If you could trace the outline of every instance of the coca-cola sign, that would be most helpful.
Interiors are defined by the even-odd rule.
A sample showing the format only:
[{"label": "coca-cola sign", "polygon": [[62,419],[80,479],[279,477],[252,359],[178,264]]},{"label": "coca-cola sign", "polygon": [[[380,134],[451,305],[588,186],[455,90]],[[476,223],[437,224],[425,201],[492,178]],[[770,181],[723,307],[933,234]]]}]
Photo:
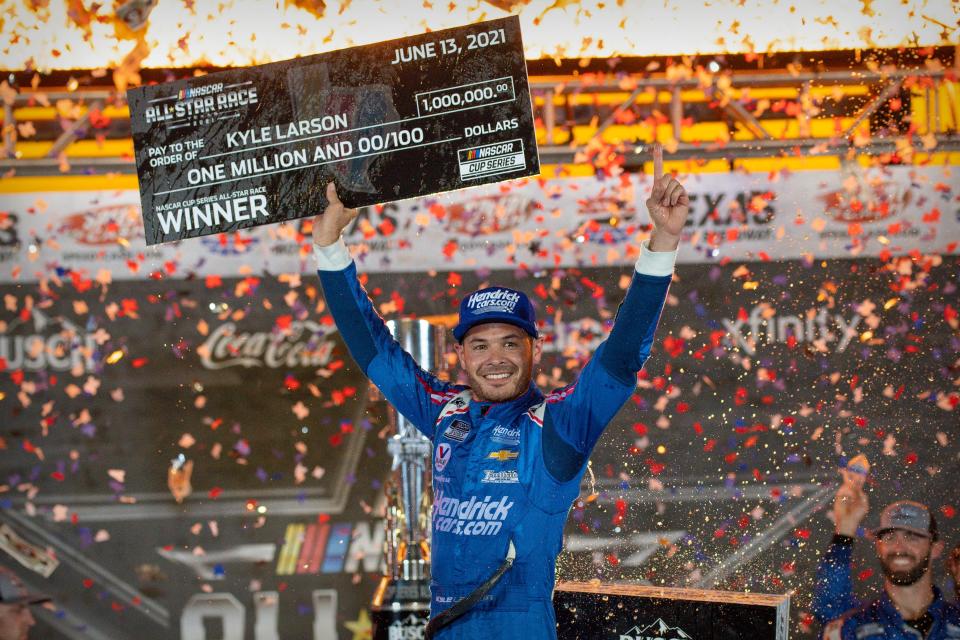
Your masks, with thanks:
[{"label": "coca-cola sign", "polygon": [[276,368],[321,367],[329,363],[335,344],[331,338],[336,331],[335,325],[326,326],[309,320],[292,322],[283,330],[244,332],[238,330],[234,322],[225,322],[213,330],[198,350],[204,368],[214,370],[235,366]]}]

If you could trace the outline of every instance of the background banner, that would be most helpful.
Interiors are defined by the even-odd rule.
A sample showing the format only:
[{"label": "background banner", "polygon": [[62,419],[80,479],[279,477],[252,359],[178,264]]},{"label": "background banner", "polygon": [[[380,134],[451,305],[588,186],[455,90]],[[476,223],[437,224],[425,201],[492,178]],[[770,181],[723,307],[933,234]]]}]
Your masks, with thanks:
[{"label": "background banner", "polygon": [[[135,627],[140,638],[215,638],[242,625],[245,638],[363,638],[382,558],[382,495],[391,460],[385,453],[386,411],[347,356],[310,270],[275,268],[300,265],[296,241],[255,243],[244,257],[217,254],[199,240],[160,250],[172,252],[121,278],[130,257],[70,259],[68,252],[126,252],[83,245],[66,232],[47,235],[29,210],[16,211],[21,250],[44,246],[19,276],[54,259],[50,239],[57,237],[64,266],[34,286],[8,280],[1,286],[0,389],[6,432],[0,445],[0,520],[43,554],[54,554],[61,564],[46,581],[17,565],[34,587],[56,596],[55,610],[41,610],[41,637],[116,638]],[[948,547],[957,543],[955,478],[960,471],[956,452],[958,325],[956,255],[928,256],[833,260],[787,259],[683,264],[677,270],[654,349],[636,392],[602,437],[568,524],[557,577],[778,593],[796,590],[791,606],[794,632],[810,630],[809,603],[814,567],[833,530],[827,516],[842,460],[864,452],[871,462],[869,527],[886,502],[906,497],[927,502],[940,520]],[[608,330],[631,270],[621,257],[616,265],[545,270],[381,271],[363,277],[376,306],[386,317],[452,314],[461,295],[486,282],[521,288],[533,298],[548,341],[537,382],[545,389],[571,381]],[[940,201],[935,182],[913,178],[928,200],[862,228],[917,227],[928,248],[941,245],[953,217],[922,221]],[[797,242],[723,241],[719,251],[820,252],[851,238]],[[859,542],[854,569],[854,588],[862,595],[876,594],[881,579],[869,543]],[[166,489],[169,462],[181,454],[193,463],[192,494],[178,505]],[[571,181],[562,185],[558,209],[577,216]],[[397,214],[400,238],[416,215],[435,215],[428,209]],[[177,261],[170,277],[145,278],[168,260]],[[127,194],[99,195],[101,206],[117,206]],[[225,276],[242,259],[250,267],[245,276]],[[604,244],[572,243],[578,251],[604,251]],[[372,248],[363,265],[396,268],[375,257]],[[691,187],[700,202],[709,177]],[[534,187],[532,183],[499,195],[507,199]],[[820,214],[829,229],[849,228]],[[271,250],[288,246],[294,254],[278,256]],[[935,578],[943,585],[943,568],[935,562]]]},{"label": "background banner", "polygon": [[[680,262],[697,263],[901,255],[912,251],[954,253],[960,248],[954,169],[950,166],[864,168],[852,165],[847,171],[776,172],[772,174],[691,174],[684,179],[693,205]],[[650,232],[643,203],[650,185],[644,175],[626,174],[614,179],[577,178],[516,181],[366,208],[347,232],[348,243],[359,246],[362,268],[367,272],[391,272],[522,267],[534,270],[574,266],[622,266],[634,263],[640,239]],[[52,265],[74,277],[100,280],[300,272],[309,249],[308,220],[146,247],[136,191],[13,194],[4,197],[5,215],[0,213],[0,281],[19,282],[39,280]]]}]

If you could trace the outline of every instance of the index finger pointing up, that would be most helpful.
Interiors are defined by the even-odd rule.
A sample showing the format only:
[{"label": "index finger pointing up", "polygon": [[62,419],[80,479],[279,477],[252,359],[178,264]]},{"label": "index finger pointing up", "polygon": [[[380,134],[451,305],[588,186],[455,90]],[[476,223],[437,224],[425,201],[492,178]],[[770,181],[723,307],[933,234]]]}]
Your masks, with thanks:
[{"label": "index finger pointing up", "polygon": [[658,142],[654,142],[652,146],[653,165],[654,175],[654,181],[656,185],[664,174],[663,165],[663,146]]},{"label": "index finger pointing up", "polygon": [[326,194],[328,202],[332,204],[339,204],[340,202],[336,189],[334,182],[331,180],[326,187]]}]

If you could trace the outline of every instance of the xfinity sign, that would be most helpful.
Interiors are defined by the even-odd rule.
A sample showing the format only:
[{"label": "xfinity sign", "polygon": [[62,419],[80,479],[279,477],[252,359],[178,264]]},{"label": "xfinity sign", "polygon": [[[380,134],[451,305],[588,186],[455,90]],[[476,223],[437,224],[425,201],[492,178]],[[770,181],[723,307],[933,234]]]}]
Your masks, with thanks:
[{"label": "xfinity sign", "polygon": [[778,342],[787,343],[792,339],[797,342],[820,343],[838,342],[836,352],[843,353],[857,333],[857,328],[863,318],[855,313],[848,319],[841,314],[830,314],[827,308],[811,309],[803,315],[777,314],[776,310],[768,305],[762,304],[753,307],[748,316],[735,319],[723,318],[722,323],[736,343],[749,355],[755,355],[758,344],[763,340],[768,345]]}]

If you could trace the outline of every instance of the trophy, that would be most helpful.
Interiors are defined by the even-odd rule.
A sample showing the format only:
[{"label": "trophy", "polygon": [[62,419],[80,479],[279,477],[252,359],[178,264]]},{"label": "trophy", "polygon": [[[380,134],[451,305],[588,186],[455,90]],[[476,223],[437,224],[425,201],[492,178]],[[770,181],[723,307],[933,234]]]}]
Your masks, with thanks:
[{"label": "trophy", "polygon": [[[430,540],[430,505],[425,495],[425,487],[429,486],[426,476],[430,469],[432,443],[392,407],[388,412],[396,434],[388,442],[388,451],[393,457],[393,478],[386,485],[387,501],[386,522],[386,571],[375,592],[371,608],[374,628],[373,640],[421,640],[429,617],[430,599]],[[388,328],[404,350],[412,356],[422,368],[433,371],[443,368],[445,329],[422,320],[405,319],[386,323]]]}]

